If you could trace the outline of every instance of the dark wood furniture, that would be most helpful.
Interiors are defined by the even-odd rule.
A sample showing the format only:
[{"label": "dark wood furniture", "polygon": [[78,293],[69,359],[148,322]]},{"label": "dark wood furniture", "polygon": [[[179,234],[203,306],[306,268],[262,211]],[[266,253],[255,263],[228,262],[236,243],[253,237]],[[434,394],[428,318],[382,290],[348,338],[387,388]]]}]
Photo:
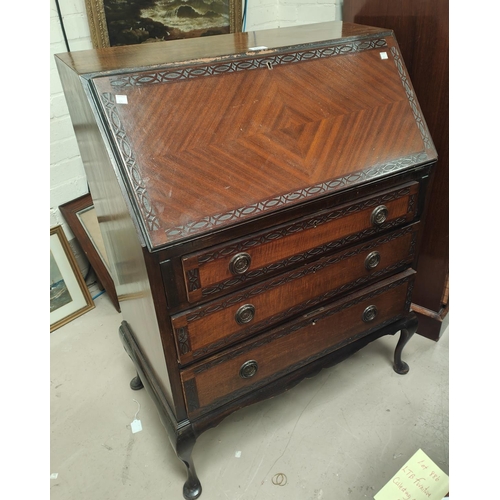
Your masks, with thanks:
[{"label": "dark wood furniture", "polygon": [[[107,261],[106,257],[101,252],[96,240],[98,237],[100,242],[102,237],[97,221],[94,227],[86,227],[84,220],[86,214],[95,211],[91,194],[88,193],[58,207],[72,231],[85,254],[100,284],[108,294],[116,310],[120,313],[120,306],[113,280],[109,272]],[[93,234],[92,231],[95,231],[100,234]],[[96,221],[95,216],[92,220]]]},{"label": "dark wood furniture", "polygon": [[343,0],[343,17],[345,21],[392,29],[396,36],[410,77],[426,120],[438,154],[438,161],[429,199],[428,213],[418,265],[412,307],[419,319],[418,333],[432,340],[439,340],[448,324],[449,300],[449,4],[448,0],[403,0],[396,2],[389,0]]},{"label": "dark wood furniture", "polygon": [[235,410],[281,392],[323,368],[341,360],[381,336],[402,332],[394,354],[394,370],[405,374],[409,368],[401,359],[402,349],[417,327],[417,318],[410,308],[427,191],[437,156],[392,31],[336,22],[290,28],[57,55],[57,63],[108,253],[122,311],[121,339],[138,372],[130,385],[137,390],[144,385],[155,402],[176,453],[187,467],[188,478],[184,486],[185,499],[197,498],[202,490],[190,455],[198,435]]}]

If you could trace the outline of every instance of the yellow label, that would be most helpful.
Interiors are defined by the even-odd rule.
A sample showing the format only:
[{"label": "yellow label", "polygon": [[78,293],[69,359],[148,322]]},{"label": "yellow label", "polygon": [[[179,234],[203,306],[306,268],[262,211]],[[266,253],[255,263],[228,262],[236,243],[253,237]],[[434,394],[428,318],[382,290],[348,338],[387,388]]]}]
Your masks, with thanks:
[{"label": "yellow label", "polygon": [[400,469],[393,477],[374,497],[375,500],[442,500],[445,495],[449,492],[449,478],[420,448]]}]

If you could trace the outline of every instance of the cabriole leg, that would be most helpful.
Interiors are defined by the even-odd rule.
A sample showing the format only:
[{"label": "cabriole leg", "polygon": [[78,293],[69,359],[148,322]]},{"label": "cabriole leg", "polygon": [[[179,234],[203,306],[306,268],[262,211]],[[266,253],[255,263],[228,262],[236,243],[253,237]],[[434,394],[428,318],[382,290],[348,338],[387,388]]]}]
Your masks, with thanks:
[{"label": "cabriole leg", "polygon": [[197,476],[192,457],[192,451],[196,442],[196,438],[191,430],[186,431],[179,436],[176,448],[177,455],[181,461],[185,464],[187,471],[187,479],[183,487],[183,495],[186,500],[192,500],[196,499],[201,495],[202,489],[201,484]]},{"label": "cabriole leg", "polygon": [[197,476],[192,458],[192,453],[196,440],[197,435],[194,430],[192,424],[186,420],[180,423],[176,421],[169,411],[168,406],[162,393],[151,373],[148,374],[148,365],[143,359],[138,347],[125,321],[123,321],[119,329],[120,338],[126,351],[134,363],[138,371],[136,377],[134,377],[130,383],[130,387],[135,390],[139,390],[144,386],[139,374],[140,371],[147,389],[159,411],[159,415],[173,445],[179,459],[185,464],[187,471],[187,479],[183,487],[183,495],[186,500],[195,500],[201,495],[202,489],[201,484]]},{"label": "cabriole leg", "polygon": [[143,388],[144,386],[142,382],[138,373],[137,373],[136,377],[135,377],[131,380],[130,385],[131,389],[135,390],[139,390]]},{"label": "cabriole leg", "polygon": [[394,359],[394,363],[393,367],[395,372],[399,374],[404,374],[408,373],[409,369],[408,364],[401,360],[402,351],[406,344],[416,331],[418,326],[418,320],[416,315],[412,314],[405,325],[405,326],[401,328],[401,334],[395,350]]}]

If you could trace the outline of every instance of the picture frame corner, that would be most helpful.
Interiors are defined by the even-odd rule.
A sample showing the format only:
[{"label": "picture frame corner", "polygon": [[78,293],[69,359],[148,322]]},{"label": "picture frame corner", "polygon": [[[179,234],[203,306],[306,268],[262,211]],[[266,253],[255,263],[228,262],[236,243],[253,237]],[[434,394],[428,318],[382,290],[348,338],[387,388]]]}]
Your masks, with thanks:
[{"label": "picture frame corner", "polygon": [[95,304],[86,285],[61,223],[50,228],[50,307],[50,334],[54,331],[94,308]]}]

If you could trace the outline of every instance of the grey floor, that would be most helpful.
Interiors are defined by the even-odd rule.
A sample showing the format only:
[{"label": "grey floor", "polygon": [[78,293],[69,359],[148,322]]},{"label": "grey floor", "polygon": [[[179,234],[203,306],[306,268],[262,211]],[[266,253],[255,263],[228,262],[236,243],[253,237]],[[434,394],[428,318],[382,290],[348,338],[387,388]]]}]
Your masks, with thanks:
[{"label": "grey floor", "polygon": [[[202,500],[300,499],[349,500],[371,499],[418,449],[422,449],[445,473],[449,474],[448,417],[448,329],[437,343],[418,335],[413,337],[402,353],[411,368],[406,376],[396,375],[391,366],[397,336],[379,339],[344,362],[302,382],[291,390],[277,397],[240,410],[200,436],[192,454],[203,487]],[[103,294],[95,299],[96,308],[51,333],[51,437],[50,444],[51,500],[110,499],[133,500],[181,500],[186,471],[173,452],[154,406],[145,390],[132,391],[128,385],[136,373],[117,336],[121,317],[113,307],[107,295]],[[131,433],[131,424],[135,417],[142,422],[142,432]],[[281,473],[286,485],[273,485],[273,477]]]}]

